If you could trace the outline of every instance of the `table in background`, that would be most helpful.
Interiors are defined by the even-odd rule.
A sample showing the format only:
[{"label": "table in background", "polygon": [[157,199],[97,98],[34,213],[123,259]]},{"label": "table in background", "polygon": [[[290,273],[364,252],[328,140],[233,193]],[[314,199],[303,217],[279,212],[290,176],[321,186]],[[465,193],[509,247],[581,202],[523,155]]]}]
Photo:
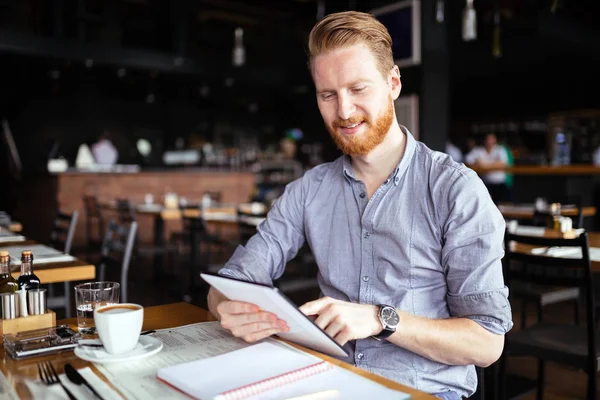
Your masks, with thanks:
[{"label": "table in background", "polygon": [[[600,248],[600,232],[588,232],[588,242],[590,247],[596,247]],[[563,237],[567,238],[571,235],[564,235],[559,232],[549,229],[545,229],[543,236],[547,238],[556,238]],[[514,251],[526,253],[532,251],[530,250],[539,246],[521,244],[522,243],[517,243]],[[600,259],[596,259],[592,258],[591,261],[592,273],[600,273]]]},{"label": "table in background", "polygon": [[[497,206],[505,219],[514,219],[523,220],[532,219],[535,211],[534,205],[509,205],[504,204]],[[576,217],[578,214],[578,208],[562,208],[561,211],[561,215],[571,217]],[[583,215],[586,217],[594,216],[596,213],[596,207],[591,206],[589,207],[583,207]]]},{"label": "table in background", "polygon": [[[3,361],[0,365],[0,369],[15,388],[21,398],[29,398],[30,394],[23,380],[28,379],[38,379],[37,363],[44,360],[51,360],[58,373],[63,373],[65,363],[70,363],[79,369],[88,366],[102,379],[108,382],[92,363],[77,358],[72,351],[51,355],[22,360],[14,360],[8,355],[1,348],[0,353]],[[187,303],[175,303],[171,304],[145,308],[143,330],[170,328],[189,324],[216,320],[208,311]],[[414,400],[436,399],[433,396],[379,376],[320,353],[293,345],[331,363],[346,369],[366,378],[388,387],[410,394]],[[67,320],[60,321],[56,324],[67,324],[77,330],[76,318]]]},{"label": "table in background", "polygon": [[[72,261],[38,264],[34,263],[34,270],[35,274],[40,280],[42,284],[65,282],[74,281],[95,279],[95,266],[85,261],[76,258]],[[41,243],[29,240],[24,241],[0,243],[0,249],[13,246],[37,245]],[[16,279],[20,274],[20,270],[12,271],[12,276]]]}]

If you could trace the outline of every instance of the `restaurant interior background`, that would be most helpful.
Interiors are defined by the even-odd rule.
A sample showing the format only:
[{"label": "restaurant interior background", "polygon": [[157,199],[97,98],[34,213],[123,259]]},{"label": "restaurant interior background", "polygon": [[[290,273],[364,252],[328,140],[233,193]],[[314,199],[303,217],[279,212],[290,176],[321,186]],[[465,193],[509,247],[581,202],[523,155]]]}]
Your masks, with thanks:
[{"label": "restaurant interior background", "polygon": [[[432,149],[444,151],[449,140],[466,154],[469,138],[481,142],[486,133],[493,133],[513,151],[515,166],[541,166],[551,172],[515,173],[513,201],[532,204],[536,198],[599,207],[600,186],[592,155],[600,145],[600,2],[593,0],[475,0],[476,37],[465,40],[463,33],[465,1],[443,0],[400,1],[250,0],[1,0],[0,5],[0,116],[3,122],[0,143],[0,208],[21,224],[24,236],[48,244],[56,212],[80,212],[72,253],[95,263],[100,253],[89,249],[85,231],[91,219],[84,208],[83,195],[93,196],[102,204],[125,198],[133,204],[161,202],[173,194],[190,205],[201,203],[205,195],[218,193],[214,203],[235,204],[268,199],[263,190],[283,186],[305,169],[340,156],[323,124],[315,100],[314,88],[306,63],[306,38],[315,21],[326,14],[343,10],[379,11],[381,16],[405,3],[420,5],[420,15],[402,16],[409,26],[391,32],[401,49],[402,96],[396,105],[400,121]],[[130,270],[129,300],[146,306],[184,300],[205,307],[206,288],[184,268],[192,261],[206,268],[204,254],[210,252],[212,271],[230,255],[239,235],[238,226],[208,224],[211,238],[191,261],[177,242],[175,254],[167,247],[182,228],[180,218],[160,220],[162,240],[156,241],[158,219],[142,214],[135,216],[140,226]],[[299,262],[283,277],[291,299],[300,303],[319,295],[309,251],[300,253]],[[76,163],[83,144],[90,146],[106,131],[119,153],[118,166],[101,168]],[[551,167],[564,164],[586,166],[579,172],[567,174]],[[585,220],[586,229],[599,229],[598,215]],[[115,210],[107,206],[103,209],[105,221],[116,217]],[[556,157],[566,146],[568,157]],[[193,281],[189,288],[179,283]]]},{"label": "restaurant interior background", "polygon": [[[257,162],[277,158],[283,137],[296,143],[296,159],[306,168],[339,156],[318,114],[313,87],[306,65],[306,37],[318,16],[349,9],[370,11],[396,5],[398,1],[314,1],[310,0],[260,1],[219,0],[177,1],[4,0],[0,5],[0,77],[2,90],[0,113],[13,137],[21,164],[19,169],[3,135],[0,207],[24,225],[29,236],[41,241],[48,237],[58,204],[58,174],[48,174],[48,159],[65,159],[72,172],[81,143],[90,145],[106,130],[119,152],[118,164],[140,166],[143,171],[188,171],[206,168],[223,171],[249,171]],[[493,132],[513,150],[516,165],[552,165],[556,133],[565,133],[571,139],[571,163],[591,164],[593,152],[600,143],[600,78],[600,32],[597,22],[600,6],[597,1],[483,0],[473,2],[477,13],[477,34],[475,40],[464,41],[462,33],[464,2],[425,0],[421,2],[420,28],[395,33],[394,39],[420,33],[420,59],[401,65],[403,116],[410,116],[410,124],[403,120],[431,149],[444,150],[447,139],[466,151],[468,140]],[[541,196],[556,197],[550,190],[557,186],[581,196],[586,205],[596,205],[596,177],[588,175],[568,178],[557,176],[517,176],[515,200],[528,203]],[[141,155],[139,149],[140,138],[151,144],[150,154]],[[160,199],[170,188],[166,186],[151,194]],[[231,56],[242,47],[243,61]],[[241,27],[241,34],[236,45],[235,32]],[[165,151],[173,156],[166,165]],[[189,149],[198,155],[187,159]]]}]

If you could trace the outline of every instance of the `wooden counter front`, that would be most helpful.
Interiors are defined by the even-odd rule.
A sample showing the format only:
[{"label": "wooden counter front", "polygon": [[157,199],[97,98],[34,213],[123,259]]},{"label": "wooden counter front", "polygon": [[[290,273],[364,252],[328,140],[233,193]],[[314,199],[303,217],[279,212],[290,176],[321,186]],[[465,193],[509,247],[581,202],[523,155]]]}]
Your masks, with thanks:
[{"label": "wooden counter front", "polygon": [[[144,171],[136,173],[85,173],[69,172],[57,175],[57,204],[62,211],[69,213],[76,210],[80,213],[74,240],[74,246],[83,246],[86,242],[86,217],[83,202],[83,195],[94,195],[102,202],[113,201],[118,198],[127,198],[133,203],[143,203],[146,194],[152,194],[155,202],[162,202],[163,197],[166,192],[173,192],[191,202],[199,202],[206,191],[220,192],[224,203],[239,203],[249,201],[255,186],[255,175],[250,172],[223,172],[219,171],[186,170],[182,171]],[[151,242],[153,238],[153,218],[141,214],[138,218],[139,225],[138,230],[141,242]],[[182,229],[180,220],[165,221],[166,238],[173,231]],[[115,212],[103,211],[106,221],[116,217]]]}]

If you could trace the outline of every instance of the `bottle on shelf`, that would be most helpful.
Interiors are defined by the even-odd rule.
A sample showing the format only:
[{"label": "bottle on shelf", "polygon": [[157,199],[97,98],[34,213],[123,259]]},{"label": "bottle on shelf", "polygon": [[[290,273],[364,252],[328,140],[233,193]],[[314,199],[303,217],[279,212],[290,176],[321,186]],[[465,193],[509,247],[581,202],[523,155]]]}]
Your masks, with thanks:
[{"label": "bottle on shelf", "polygon": [[22,252],[21,259],[21,273],[17,280],[19,285],[19,289],[31,290],[32,289],[40,289],[40,281],[38,277],[34,274],[33,267],[33,255],[30,250],[26,250]]},{"label": "bottle on shelf", "polygon": [[16,280],[12,276],[10,272],[10,256],[8,251],[0,251],[0,293],[12,293],[18,291],[18,284]]}]

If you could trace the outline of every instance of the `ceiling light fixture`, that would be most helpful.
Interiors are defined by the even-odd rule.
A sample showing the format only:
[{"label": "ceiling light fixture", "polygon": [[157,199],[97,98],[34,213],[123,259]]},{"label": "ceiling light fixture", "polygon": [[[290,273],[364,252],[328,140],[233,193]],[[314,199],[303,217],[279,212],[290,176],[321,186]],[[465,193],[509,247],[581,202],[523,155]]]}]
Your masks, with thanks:
[{"label": "ceiling light fixture", "polygon": [[441,23],[443,23],[445,19],[445,7],[444,0],[437,0],[436,3],[436,22]]},{"label": "ceiling light fixture", "polygon": [[472,41],[477,39],[477,17],[475,9],[473,7],[473,0],[466,0],[466,5],[463,11],[462,30],[462,37],[464,41]]},{"label": "ceiling light fixture", "polygon": [[235,40],[234,46],[232,54],[232,62],[234,66],[239,67],[245,65],[245,50],[243,42],[243,30],[241,27],[237,27],[234,32]]}]

